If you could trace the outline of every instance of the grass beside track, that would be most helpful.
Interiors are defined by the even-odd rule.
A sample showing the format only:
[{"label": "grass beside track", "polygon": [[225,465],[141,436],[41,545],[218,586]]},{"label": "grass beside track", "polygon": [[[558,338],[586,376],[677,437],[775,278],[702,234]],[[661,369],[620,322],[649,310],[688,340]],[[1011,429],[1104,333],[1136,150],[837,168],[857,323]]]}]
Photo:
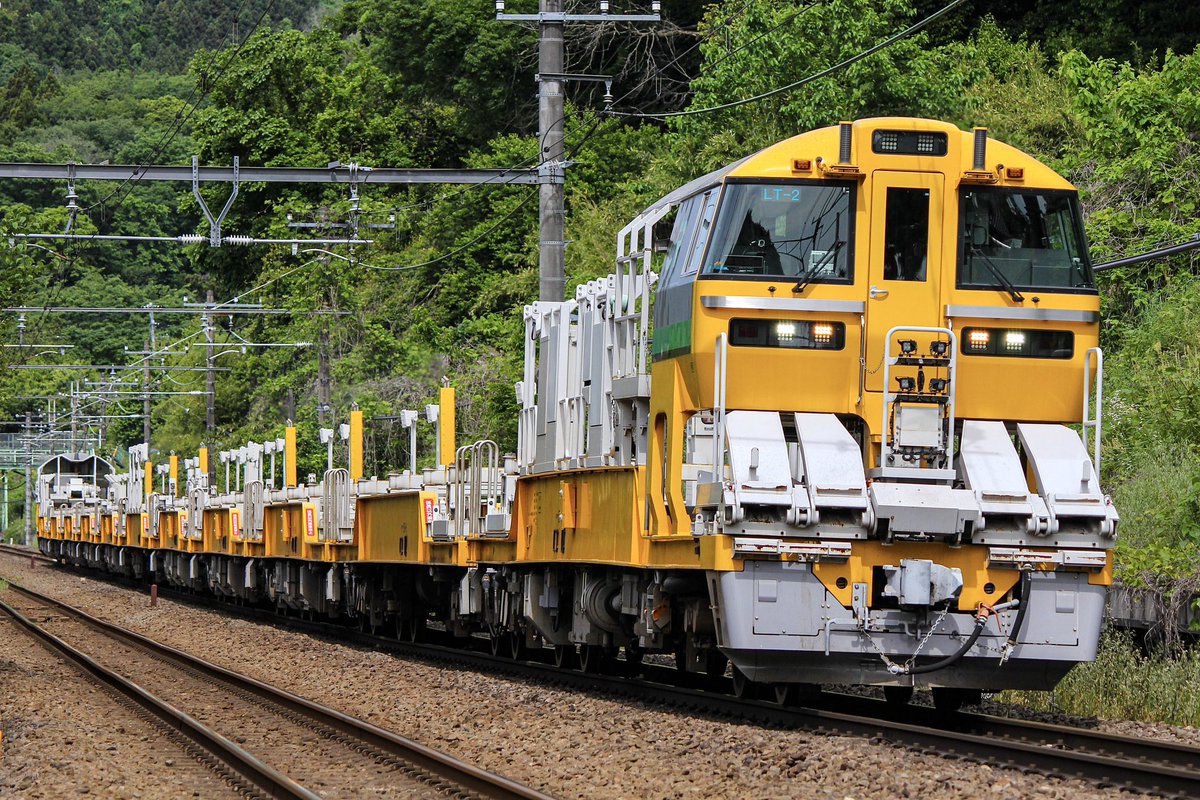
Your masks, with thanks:
[{"label": "grass beside track", "polygon": [[996,696],[996,700],[1047,712],[1055,712],[1114,720],[1128,720],[1200,727],[1200,650],[1185,650],[1175,658],[1159,654],[1146,656],[1128,634],[1109,631],[1102,638],[1096,662],[1076,666],[1052,692],[1006,691]]}]

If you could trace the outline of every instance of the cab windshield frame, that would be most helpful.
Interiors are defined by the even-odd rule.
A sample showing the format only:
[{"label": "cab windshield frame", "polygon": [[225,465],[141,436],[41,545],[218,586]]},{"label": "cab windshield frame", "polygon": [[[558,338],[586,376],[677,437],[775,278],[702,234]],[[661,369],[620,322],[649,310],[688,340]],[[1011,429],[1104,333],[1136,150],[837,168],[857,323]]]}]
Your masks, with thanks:
[{"label": "cab windshield frame", "polygon": [[[856,182],[803,179],[728,178],[723,185],[701,264],[699,279],[770,281],[802,280],[806,283],[848,285],[854,283],[854,250],[858,186]],[[806,208],[821,210],[816,231],[803,224]],[[777,213],[769,217],[754,218],[753,211],[782,211],[794,202],[799,216]],[[790,246],[782,252],[775,242]],[[804,246],[808,241],[825,247]],[[737,264],[729,264],[731,258],[739,259]],[[821,201],[830,205],[817,209]],[[755,251],[759,239],[763,245]],[[745,241],[749,235],[755,242]]]},{"label": "cab windshield frame", "polygon": [[[1073,190],[1018,187],[964,186],[959,191],[959,216],[956,270],[956,288],[986,291],[1029,291],[1069,294],[1097,294],[1077,192]],[[1039,239],[1050,246],[1029,247],[1025,245]]]}]

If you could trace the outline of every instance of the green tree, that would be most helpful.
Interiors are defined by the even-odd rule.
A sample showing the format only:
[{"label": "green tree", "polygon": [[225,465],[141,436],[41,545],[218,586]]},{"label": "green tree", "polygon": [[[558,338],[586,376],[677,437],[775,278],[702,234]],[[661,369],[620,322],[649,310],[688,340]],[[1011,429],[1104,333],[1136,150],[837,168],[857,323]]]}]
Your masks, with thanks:
[{"label": "green tree", "polygon": [[792,135],[841,120],[883,115],[957,117],[965,84],[963,76],[945,50],[930,47],[928,34],[918,33],[836,73],[793,90],[723,111],[700,114],[701,110],[767,93],[814,75],[864,51],[915,21],[914,4],[908,0],[839,0],[818,4],[790,0],[776,3],[752,3],[737,17],[728,21],[715,6],[706,17],[700,32],[708,37],[700,48],[705,56],[688,116],[673,119],[674,129],[705,144],[701,151],[703,166],[712,167]]}]

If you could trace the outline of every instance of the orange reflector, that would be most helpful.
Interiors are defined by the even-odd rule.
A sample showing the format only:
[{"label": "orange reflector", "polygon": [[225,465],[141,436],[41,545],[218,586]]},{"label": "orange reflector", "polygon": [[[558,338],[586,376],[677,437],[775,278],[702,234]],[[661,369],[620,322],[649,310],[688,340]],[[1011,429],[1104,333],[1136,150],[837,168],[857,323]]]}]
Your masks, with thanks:
[{"label": "orange reflector", "polygon": [[1007,178],[1011,180],[1022,180],[1024,176],[1024,172],[1023,168],[1015,167],[1008,167],[1005,171]]},{"label": "orange reflector", "polygon": [[811,171],[812,165],[812,161],[809,159],[795,159],[793,162],[793,171],[803,171],[801,172]]}]

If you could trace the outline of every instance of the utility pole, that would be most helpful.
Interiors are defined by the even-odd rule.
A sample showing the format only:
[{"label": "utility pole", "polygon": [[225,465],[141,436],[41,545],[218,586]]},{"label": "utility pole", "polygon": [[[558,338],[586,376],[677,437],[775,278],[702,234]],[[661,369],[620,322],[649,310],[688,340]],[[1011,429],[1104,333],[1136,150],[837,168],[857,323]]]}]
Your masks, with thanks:
[{"label": "utility pole", "polygon": [[539,86],[539,141],[541,145],[541,161],[539,167],[539,297],[540,301],[561,302],[565,293],[565,174],[566,170],[565,153],[564,85],[571,80],[597,80],[600,76],[569,75],[564,73],[565,55],[564,32],[567,23],[660,22],[661,0],[650,1],[651,14],[608,14],[609,1],[598,1],[599,14],[565,14],[563,0],[539,0],[538,14],[505,13],[506,0],[495,0],[496,20],[539,24],[538,82]]},{"label": "utility pole", "polygon": [[[209,289],[206,295],[206,309],[203,315],[202,324],[205,336],[206,362],[206,430],[205,445],[215,450],[215,432],[216,428],[215,407],[215,364],[213,318],[207,308],[211,308],[215,300],[213,291]],[[215,486],[215,459],[211,459],[209,463],[207,481],[209,486]]]},{"label": "utility pole", "polygon": [[[540,25],[539,56],[539,140],[542,144],[540,173],[543,179],[539,189],[539,300],[558,302],[564,300],[565,284],[565,167],[563,163],[565,130],[563,81],[548,76],[563,74],[565,22],[542,21]],[[564,0],[539,0],[539,11],[544,14],[562,14]]]},{"label": "utility pole", "polygon": [[99,431],[96,445],[97,451],[101,451],[104,443],[107,438],[107,426],[108,422],[107,407],[107,393],[100,396],[100,410]]},{"label": "utility pole", "polygon": [[32,543],[33,519],[34,510],[33,505],[33,496],[31,476],[32,459],[31,440],[31,414],[26,411],[24,424],[25,466],[24,474],[25,480],[24,536],[24,544],[29,547]]},{"label": "utility pole", "polygon": [[[206,443],[212,447],[216,428],[215,411],[214,333],[212,315],[205,310],[202,323],[206,342]],[[208,290],[206,297],[207,304],[211,306],[215,300],[212,290]]]},{"label": "utility pole", "polygon": [[[144,357],[143,366],[143,441],[149,445],[151,437],[151,410],[150,387],[151,376],[150,371],[150,362],[149,357]],[[151,341],[147,339],[145,345],[146,351],[151,352]]]},{"label": "utility pole", "polygon": [[318,384],[317,388],[318,414],[318,422],[324,422],[326,413],[330,412],[331,390],[330,363],[329,354],[329,337],[328,324],[322,328],[319,338],[318,351]]},{"label": "utility pole", "polygon": [[78,404],[78,394],[75,382],[71,382],[70,388],[71,396],[71,422],[70,445],[72,454],[77,452],[77,437],[78,427],[77,422],[79,409]]}]

